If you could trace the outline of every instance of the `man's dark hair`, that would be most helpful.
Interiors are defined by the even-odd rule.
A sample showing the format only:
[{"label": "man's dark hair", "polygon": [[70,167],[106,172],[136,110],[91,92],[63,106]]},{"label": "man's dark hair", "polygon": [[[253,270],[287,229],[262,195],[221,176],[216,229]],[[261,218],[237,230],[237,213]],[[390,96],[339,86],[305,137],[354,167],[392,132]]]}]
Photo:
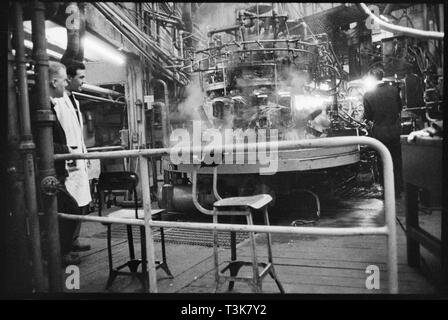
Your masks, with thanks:
[{"label": "man's dark hair", "polygon": [[380,68],[374,68],[369,71],[369,75],[373,77],[377,80],[380,81],[382,80],[384,75],[384,71]]},{"label": "man's dark hair", "polygon": [[86,68],[84,64],[80,62],[72,62],[71,64],[67,66],[67,75],[71,77],[72,77],[76,76],[77,70],[85,70]]}]

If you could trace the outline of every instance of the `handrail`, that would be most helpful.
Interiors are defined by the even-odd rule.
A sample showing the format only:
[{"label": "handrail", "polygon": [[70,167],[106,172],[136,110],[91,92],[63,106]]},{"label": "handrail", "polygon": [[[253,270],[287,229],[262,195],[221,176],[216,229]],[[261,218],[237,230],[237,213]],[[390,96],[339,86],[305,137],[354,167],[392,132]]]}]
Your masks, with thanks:
[{"label": "handrail", "polygon": [[201,213],[208,215],[213,215],[213,211],[206,209],[199,204],[197,197],[197,170],[193,170],[192,175],[192,199],[195,206]]},{"label": "handrail", "polygon": [[[276,233],[307,234],[341,236],[366,235],[386,235],[388,251],[387,259],[389,292],[394,294],[398,293],[398,285],[397,264],[395,196],[394,185],[393,165],[391,155],[387,148],[379,141],[370,137],[349,136],[345,137],[334,137],[303,140],[272,142],[264,143],[260,142],[244,144],[245,150],[250,150],[258,147],[264,150],[272,146],[280,150],[299,148],[316,148],[355,145],[368,145],[378,152],[383,163],[384,191],[384,208],[386,224],[380,227],[336,228],[319,228],[279,226],[267,226],[232,224],[222,224],[158,221],[153,221],[151,217],[151,201],[148,192],[143,193],[143,200],[145,216],[144,222],[146,233],[149,280],[150,292],[157,293],[157,282],[154,253],[154,240],[152,236],[152,227],[177,227],[190,229]],[[148,167],[143,163],[147,163],[147,157],[166,154],[170,152],[170,148],[134,150],[103,152],[95,152],[84,154],[73,154],[55,155],[55,159],[61,160],[76,159],[139,157],[142,162],[140,175],[142,180],[142,186],[148,186],[149,191],[149,180]],[[192,153],[217,151],[224,150],[234,150],[235,144],[228,145],[199,147],[182,147],[182,152]],[[86,221],[99,218],[95,217],[59,214],[61,217]],[[134,221],[140,225],[141,221]]]},{"label": "handrail", "polygon": [[[200,165],[197,165],[193,167],[192,176],[192,195],[193,203],[198,210],[202,213],[209,215],[213,215],[213,211],[211,210],[205,209],[199,202],[197,198],[197,174],[198,172],[197,167]],[[217,200],[221,200],[223,198],[218,194],[217,187],[217,167],[216,165],[213,169],[213,192],[214,196]]]},{"label": "handrail", "polygon": [[[227,224],[199,223],[195,222],[191,223],[153,220],[148,224],[152,227],[173,228],[179,228],[201,230],[229,231],[244,232],[251,232],[289,234],[312,235],[327,235],[331,231],[333,236],[346,236],[369,235],[387,235],[388,231],[386,227],[353,227],[349,228],[317,227],[312,228],[308,227],[274,226],[269,226],[269,232],[265,226],[261,225],[233,224]],[[83,216],[63,213],[59,213],[59,216],[66,219],[77,221],[87,221],[104,223],[121,224],[141,226],[145,225],[144,221],[139,219],[133,219],[115,218],[92,216]]]},{"label": "handrail", "polygon": [[218,177],[217,173],[218,169],[218,166],[215,166],[213,169],[213,193],[216,199],[218,200],[222,200],[222,198],[219,194],[217,188],[217,183]]},{"label": "handrail", "polygon": [[108,151],[123,150],[124,150],[124,147],[120,146],[104,146],[102,147],[93,147],[87,148],[87,151],[90,152],[96,152],[100,151],[104,152]]}]

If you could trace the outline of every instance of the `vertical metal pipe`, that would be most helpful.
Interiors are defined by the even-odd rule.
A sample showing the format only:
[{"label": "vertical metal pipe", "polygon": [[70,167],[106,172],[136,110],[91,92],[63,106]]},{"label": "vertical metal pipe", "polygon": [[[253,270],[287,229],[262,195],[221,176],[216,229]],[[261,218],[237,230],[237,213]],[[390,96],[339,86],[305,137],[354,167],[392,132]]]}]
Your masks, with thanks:
[{"label": "vertical metal pipe", "polygon": [[[155,148],[154,135],[154,125],[153,127],[154,111],[153,106],[148,105],[149,111],[148,113],[145,113],[145,129],[149,124],[150,131],[149,129],[150,145],[145,148],[151,147],[149,148]],[[157,159],[155,158],[151,158],[150,163],[151,161],[151,168],[153,175],[153,187],[156,193],[158,187],[157,182]],[[149,67],[148,66],[145,70],[146,80],[146,94],[150,95],[152,93],[150,84],[152,80]],[[149,123],[147,122],[146,121],[148,117],[149,114]],[[146,130],[145,133],[146,135]]]},{"label": "vertical metal pipe", "polygon": [[160,83],[163,87],[164,91],[164,98],[165,108],[161,109],[162,117],[162,121],[163,141],[163,146],[164,148],[168,147],[168,134],[169,114],[169,107],[168,88],[166,82],[160,79],[155,79],[155,83],[156,82]]},{"label": "vertical metal pipe", "polygon": [[1,220],[0,224],[4,229],[4,248],[5,254],[4,259],[8,261],[3,274],[5,292],[12,292],[23,293],[32,291],[31,269],[28,259],[29,255],[27,243],[26,220],[26,212],[24,200],[23,170],[19,151],[20,131],[18,123],[17,100],[17,96],[14,69],[15,58],[12,53],[11,36],[15,29],[14,23],[11,18],[8,33],[8,103],[7,148],[6,152],[7,158],[6,179],[7,189],[8,192],[5,212],[1,214]]},{"label": "vertical metal pipe", "polygon": [[[446,4],[439,4],[439,31],[445,30],[444,27],[444,10],[447,11],[444,9]],[[441,52],[440,56],[441,58],[441,66],[444,66],[443,42],[440,42],[439,44]]]},{"label": "vertical metal pipe", "polygon": [[395,195],[394,184],[393,164],[391,155],[388,149],[381,143],[375,140],[375,144],[370,144],[379,152],[383,166],[384,188],[384,204],[386,223],[388,234],[387,240],[388,244],[388,274],[389,292],[393,294],[398,294],[398,281],[397,258],[396,229]]},{"label": "vertical metal pipe", "polygon": [[16,28],[15,32],[16,46],[16,57],[19,95],[18,94],[21,140],[19,148],[21,152],[24,163],[25,203],[26,203],[29,232],[29,239],[32,261],[33,277],[37,292],[42,292],[44,289],[44,283],[40,234],[35,173],[35,161],[34,157],[35,145],[32,138],[28,93],[26,66],[24,43],[23,18],[23,11],[21,2],[14,3],[15,13],[15,20]]},{"label": "vertical metal pipe", "polygon": [[183,59],[185,58],[184,51],[184,42],[183,35],[184,33],[181,29],[179,32],[179,39],[180,43],[179,41],[180,49],[180,58]]},{"label": "vertical metal pipe", "polygon": [[[338,105],[337,95],[337,91],[335,89],[335,93],[333,94],[332,109],[332,120],[337,122],[339,120],[338,113],[339,110]],[[336,86],[336,79],[334,74],[332,74],[331,79],[331,84],[332,88],[335,88]]]},{"label": "vertical metal pipe", "polygon": [[37,101],[36,120],[39,126],[38,134],[39,150],[40,185],[43,197],[43,209],[45,218],[48,252],[49,292],[62,292],[61,257],[59,239],[58,218],[57,214],[56,187],[59,181],[55,178],[54,161],[53,134],[52,129],[54,117],[50,109],[49,82],[48,69],[48,58],[46,50],[45,23],[45,5],[41,2],[35,1],[33,6],[32,25],[32,36],[34,52],[35,66],[35,84],[37,95]]},{"label": "vertical metal pipe", "polygon": [[148,161],[146,157],[140,155],[140,175],[142,183],[142,187],[144,215],[145,225],[146,247],[146,252],[148,263],[147,263],[149,279],[149,289],[151,293],[158,293],[157,283],[157,279],[154,247],[153,234],[152,229],[149,223],[152,219],[151,206],[150,189],[149,178],[148,165]]}]

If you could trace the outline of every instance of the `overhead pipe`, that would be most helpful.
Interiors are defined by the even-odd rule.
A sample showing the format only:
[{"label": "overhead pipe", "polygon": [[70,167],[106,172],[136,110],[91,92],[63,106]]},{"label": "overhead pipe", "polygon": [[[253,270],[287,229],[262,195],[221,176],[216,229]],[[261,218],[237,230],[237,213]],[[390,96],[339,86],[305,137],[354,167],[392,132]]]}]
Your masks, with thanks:
[{"label": "overhead pipe", "polygon": [[432,39],[443,40],[444,36],[444,32],[428,31],[391,24],[386,22],[375,15],[370,10],[365,3],[359,3],[359,5],[364,12],[369,16],[377,23],[379,24],[381,28],[387,31],[392,32],[399,32],[411,37],[425,38]]},{"label": "overhead pipe", "polygon": [[32,261],[33,278],[38,292],[44,291],[42,257],[38,211],[34,152],[35,154],[35,146],[32,135],[29,104],[25,54],[23,22],[23,12],[22,3],[14,2],[15,20],[15,43],[18,85],[19,95],[18,94],[21,141],[19,147],[23,159],[25,195],[25,200],[27,211],[27,217],[30,235],[29,239]]},{"label": "overhead pipe", "polygon": [[74,96],[80,98],[89,99],[87,100],[92,100],[100,102],[105,102],[122,105],[127,105],[124,102],[110,99],[99,97],[82,93],[78,92],[73,92]]},{"label": "overhead pipe", "polygon": [[[111,15],[121,23],[130,31],[134,34],[138,36],[139,40],[140,40],[150,47],[157,55],[160,58],[169,65],[174,64],[173,59],[170,54],[163,51],[158,44],[154,43],[149,37],[132,23],[121,11],[117,9],[115,5],[107,3],[97,3],[101,8],[101,6],[108,10]],[[173,75],[175,81],[175,75]]]},{"label": "overhead pipe", "polygon": [[57,210],[56,187],[59,183],[55,176],[54,161],[53,132],[53,124],[55,117],[50,108],[49,81],[48,68],[49,68],[46,42],[45,23],[45,5],[39,1],[33,2],[32,27],[32,35],[35,66],[35,86],[37,94],[37,100],[36,121],[38,125],[39,158],[40,178],[40,184],[47,238],[48,254],[48,268],[49,292],[62,292],[61,258]]},{"label": "overhead pipe", "polygon": [[174,77],[173,73],[165,69],[165,68],[154,56],[150,55],[148,51],[140,45],[140,44],[135,38],[135,34],[129,32],[133,32],[122,27],[116,20],[116,18],[113,13],[111,13],[98,3],[92,3],[101,14],[114,26],[116,30],[126,38],[146,59],[158,67],[158,69],[161,73],[169,78],[174,80],[180,82],[180,84],[185,85],[188,80],[184,75],[184,81],[180,81]]},{"label": "overhead pipe", "polygon": [[174,25],[174,26],[182,28],[183,27],[183,23],[182,19],[175,15],[168,15],[162,12],[157,12],[148,6],[145,6],[145,11],[149,13],[151,19],[157,20]]},{"label": "overhead pipe", "polygon": [[134,38],[135,34],[129,34],[129,30],[123,28],[120,23],[117,22],[108,10],[102,6],[101,6],[97,3],[92,3],[92,4],[112,25],[118,32],[134,45],[136,49],[150,61],[155,64],[158,64],[154,57],[150,56],[140,45]]},{"label": "overhead pipe", "polygon": [[87,91],[85,92],[93,93],[101,95],[105,95],[113,97],[118,97],[122,95],[122,93],[109,89],[86,83],[84,83],[81,88],[82,88],[82,91]]},{"label": "overhead pipe", "polygon": [[140,38],[138,39],[146,44],[163,60],[169,64],[173,63],[172,59],[169,55],[169,53],[166,53],[161,49],[144,33],[139,29],[119,10],[112,4],[99,2],[95,3],[105,9],[111,14],[130,31]]}]

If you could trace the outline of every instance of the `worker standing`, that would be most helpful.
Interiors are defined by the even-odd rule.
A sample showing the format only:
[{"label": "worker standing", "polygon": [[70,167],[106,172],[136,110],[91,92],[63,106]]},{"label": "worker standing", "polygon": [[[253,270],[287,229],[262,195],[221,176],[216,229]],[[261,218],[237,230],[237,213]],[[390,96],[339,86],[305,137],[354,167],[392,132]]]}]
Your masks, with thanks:
[{"label": "worker standing", "polygon": [[[402,177],[401,168],[402,166],[400,137],[401,131],[401,125],[400,116],[402,108],[401,100],[398,88],[383,81],[384,71],[379,68],[375,68],[369,71],[369,75],[375,79],[376,85],[374,89],[365,93],[363,98],[365,118],[371,127],[372,136],[382,142],[388,149],[392,157],[394,172],[395,194],[398,198],[402,191]],[[380,167],[380,180],[382,185],[384,185],[382,171]]]}]

